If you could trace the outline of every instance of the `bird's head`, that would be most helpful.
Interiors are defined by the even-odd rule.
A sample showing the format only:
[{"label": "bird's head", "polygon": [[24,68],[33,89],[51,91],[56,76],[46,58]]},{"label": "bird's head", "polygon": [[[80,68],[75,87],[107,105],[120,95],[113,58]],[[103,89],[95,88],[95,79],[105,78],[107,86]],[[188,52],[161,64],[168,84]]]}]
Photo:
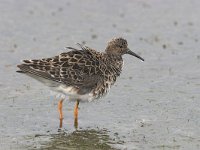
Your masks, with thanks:
[{"label": "bird's head", "polygon": [[121,56],[125,54],[129,54],[138,58],[142,60],[143,62],[144,60],[144,59],[132,51],[128,48],[128,44],[126,40],[120,37],[121,38],[115,38],[108,42],[108,44],[106,48],[106,53],[109,54],[117,55]]}]

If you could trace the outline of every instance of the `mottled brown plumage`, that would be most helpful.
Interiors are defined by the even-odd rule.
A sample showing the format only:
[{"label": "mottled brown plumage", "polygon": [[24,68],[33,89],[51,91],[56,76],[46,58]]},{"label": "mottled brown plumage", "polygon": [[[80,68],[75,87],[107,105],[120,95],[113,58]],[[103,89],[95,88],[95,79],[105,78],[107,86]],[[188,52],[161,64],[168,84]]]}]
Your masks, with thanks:
[{"label": "mottled brown plumage", "polygon": [[92,100],[100,97],[104,95],[109,90],[111,85],[115,84],[116,78],[120,75],[122,68],[123,60],[122,55],[126,54],[130,54],[142,60],[142,58],[128,49],[128,44],[126,40],[122,38],[115,38],[109,42],[104,52],[98,52],[95,50],[85,46],[79,45],[81,48],[81,50],[70,47],[66,47],[72,51],[62,53],[59,55],[51,58],[47,58],[34,60],[24,60],[22,65],[18,65],[20,71],[45,83],[48,83],[48,86],[53,87],[58,91],[66,94],[78,99],[83,99]]}]

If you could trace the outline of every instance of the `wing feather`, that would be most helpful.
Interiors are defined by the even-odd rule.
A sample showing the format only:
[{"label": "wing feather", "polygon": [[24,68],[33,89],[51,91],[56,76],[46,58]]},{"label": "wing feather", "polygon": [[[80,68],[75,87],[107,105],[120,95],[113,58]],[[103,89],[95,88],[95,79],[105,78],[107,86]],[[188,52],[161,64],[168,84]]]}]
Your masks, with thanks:
[{"label": "wing feather", "polygon": [[91,90],[102,79],[103,73],[102,69],[105,66],[103,62],[101,62],[97,55],[101,55],[101,53],[95,51],[87,47],[84,47],[81,45],[82,50],[78,50],[74,48],[69,47],[67,48],[72,49],[72,51],[61,53],[60,55],[50,58],[46,58],[35,60],[24,60],[24,63],[17,66],[20,68],[20,72],[22,72],[26,74],[32,74],[39,77],[67,85],[72,85],[78,87],[84,87],[84,89],[86,89]]}]

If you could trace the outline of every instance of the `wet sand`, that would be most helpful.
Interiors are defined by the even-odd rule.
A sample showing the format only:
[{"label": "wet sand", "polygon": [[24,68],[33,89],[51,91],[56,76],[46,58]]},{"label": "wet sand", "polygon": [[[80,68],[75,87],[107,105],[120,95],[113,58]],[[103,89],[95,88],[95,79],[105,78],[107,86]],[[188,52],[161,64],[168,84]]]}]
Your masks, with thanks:
[{"label": "wet sand", "polygon": [[[183,150],[195,150],[200,149],[200,79],[200,8],[200,1],[194,0],[179,1],[175,0],[162,1],[156,0],[139,0],[133,1],[125,0],[113,1],[109,0],[105,2],[96,0],[74,1],[68,1],[62,0],[58,1],[48,0],[43,1],[35,0],[1,0],[0,9],[0,54],[0,135],[0,149],[4,150],[29,149],[91,149],[125,149],[136,150],[151,149],[166,150],[170,149]],[[63,129],[59,131],[59,122],[57,108],[57,103],[59,99],[59,95],[50,91],[47,87],[25,75],[15,73],[16,66],[23,59],[50,57],[67,50],[63,47],[70,46],[75,47],[77,42],[84,43],[88,46],[103,51],[107,41],[116,36],[122,36],[128,40],[129,48],[146,59],[144,63],[130,56],[124,56],[124,66],[122,74],[107,96],[98,101],[80,104],[79,117],[79,129],[75,130],[73,124],[73,114],[74,102],[64,101],[64,116]]]}]

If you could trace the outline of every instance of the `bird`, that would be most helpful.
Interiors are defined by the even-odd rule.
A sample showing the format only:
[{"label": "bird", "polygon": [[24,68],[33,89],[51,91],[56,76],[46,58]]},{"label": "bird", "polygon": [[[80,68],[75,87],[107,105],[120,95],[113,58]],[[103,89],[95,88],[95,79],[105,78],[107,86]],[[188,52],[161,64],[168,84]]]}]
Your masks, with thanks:
[{"label": "bird", "polygon": [[[78,110],[80,102],[92,101],[100,98],[104,96],[110,89],[120,75],[122,70],[123,64],[123,60],[122,56],[126,54],[132,55],[141,60],[144,61],[142,57],[137,54],[129,49],[127,40],[121,37],[117,37],[110,40],[107,45],[104,51],[100,52],[96,50],[81,44],[77,43],[80,48],[66,47],[69,50],[60,54],[56,56],[48,58],[37,59],[23,60],[22,64],[17,65],[18,69],[17,72],[25,74],[41,82],[49,87],[53,90],[63,94],[69,96],[70,100],[74,100],[76,103],[74,109],[74,127],[77,128],[78,126]],[[64,99],[62,98],[58,103],[58,109],[60,122],[58,127],[62,128],[63,116],[63,112],[62,108]]]}]

